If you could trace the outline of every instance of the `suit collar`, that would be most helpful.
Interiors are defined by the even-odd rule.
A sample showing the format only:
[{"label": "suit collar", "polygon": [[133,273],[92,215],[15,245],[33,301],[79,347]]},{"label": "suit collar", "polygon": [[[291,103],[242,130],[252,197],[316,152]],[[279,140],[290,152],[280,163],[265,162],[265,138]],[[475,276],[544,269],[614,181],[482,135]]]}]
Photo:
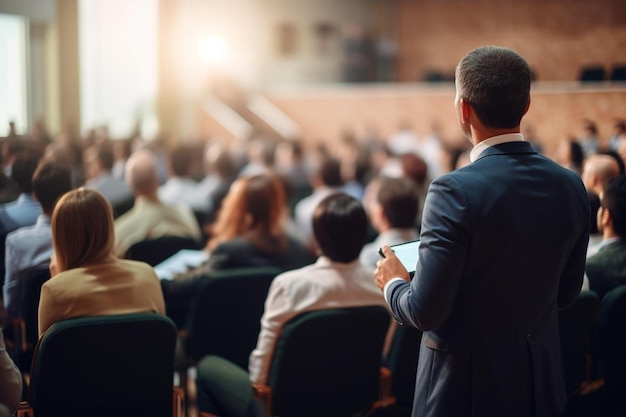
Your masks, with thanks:
[{"label": "suit collar", "polygon": [[525,141],[516,141],[514,142],[509,142],[503,143],[488,147],[483,151],[479,155],[476,160],[479,160],[485,157],[490,156],[496,155],[517,154],[536,154],[537,152],[532,148],[531,144]]}]

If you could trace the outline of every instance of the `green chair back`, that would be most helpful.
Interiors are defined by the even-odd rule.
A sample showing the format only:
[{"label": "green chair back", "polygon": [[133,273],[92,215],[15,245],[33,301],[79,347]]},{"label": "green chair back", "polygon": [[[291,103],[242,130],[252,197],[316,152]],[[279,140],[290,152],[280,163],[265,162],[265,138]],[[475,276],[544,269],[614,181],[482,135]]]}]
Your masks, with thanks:
[{"label": "green chair back", "polygon": [[408,326],[398,326],[395,329],[387,357],[386,365],[391,370],[391,394],[396,400],[396,405],[412,409],[416,380],[417,369],[420,346],[423,332],[416,328]]},{"label": "green chair back", "polygon": [[250,352],[255,348],[260,328],[260,322],[264,309],[265,299],[272,281],[281,270],[271,267],[254,267],[212,272],[209,276],[205,277],[191,306],[186,327],[187,331],[186,350],[189,357],[196,361],[207,355],[216,355],[228,360],[247,370]]},{"label": "green chair back", "polygon": [[596,346],[594,349],[598,366],[599,376],[604,378],[605,387],[619,387],[626,388],[626,285],[622,285],[607,293],[601,302],[600,306],[600,310],[597,322]]},{"label": "green chair back", "polygon": [[390,321],[390,315],[386,308],[378,306],[369,306],[306,312],[290,320],[283,328],[272,357],[267,384],[272,389],[272,403],[273,415],[282,417],[331,416],[347,416],[370,409],[379,398],[380,367],[384,342]]},{"label": "green chair back", "polygon": [[156,314],[137,314],[100,316],[71,319],[58,322],[49,328],[38,342],[33,361],[29,402],[38,417],[59,416],[173,416],[173,385],[174,355],[177,335],[175,326],[168,317]]}]

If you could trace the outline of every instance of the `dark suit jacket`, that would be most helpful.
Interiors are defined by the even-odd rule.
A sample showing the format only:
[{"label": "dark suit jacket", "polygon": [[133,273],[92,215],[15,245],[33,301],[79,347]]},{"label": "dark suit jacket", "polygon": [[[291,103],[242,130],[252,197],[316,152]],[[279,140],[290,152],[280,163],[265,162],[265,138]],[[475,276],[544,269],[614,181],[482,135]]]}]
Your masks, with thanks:
[{"label": "dark suit jacket", "polygon": [[576,299],[582,285],[589,228],[589,204],[583,184],[578,176],[536,153],[527,142],[510,142],[488,148],[469,166],[438,178],[431,184],[424,207],[419,258],[415,275],[411,283],[397,281],[389,285],[386,294],[397,321],[425,330],[419,356],[413,416],[558,416],[564,407],[566,399],[560,353],[557,307],[569,305]]},{"label": "dark suit jacket", "polygon": [[586,271],[589,282],[590,290],[596,292],[601,299],[610,291],[619,285],[626,284],[626,242],[623,238],[619,240],[608,244],[600,248],[598,252],[587,259]]}]

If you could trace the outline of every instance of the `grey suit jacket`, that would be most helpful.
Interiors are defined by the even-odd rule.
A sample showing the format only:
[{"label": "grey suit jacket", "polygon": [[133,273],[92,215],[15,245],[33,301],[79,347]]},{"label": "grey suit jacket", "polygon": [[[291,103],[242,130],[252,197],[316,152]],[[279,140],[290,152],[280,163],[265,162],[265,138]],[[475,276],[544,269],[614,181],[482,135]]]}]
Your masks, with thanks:
[{"label": "grey suit jacket", "polygon": [[424,330],[419,358],[413,416],[558,416],[566,404],[559,343],[557,308],[571,304],[580,292],[584,270],[589,224],[589,206],[584,186],[578,176],[535,152],[527,142],[510,142],[488,148],[469,166],[438,178],[431,184],[424,207],[418,265],[412,283],[394,282],[387,289],[387,298],[398,321]]}]

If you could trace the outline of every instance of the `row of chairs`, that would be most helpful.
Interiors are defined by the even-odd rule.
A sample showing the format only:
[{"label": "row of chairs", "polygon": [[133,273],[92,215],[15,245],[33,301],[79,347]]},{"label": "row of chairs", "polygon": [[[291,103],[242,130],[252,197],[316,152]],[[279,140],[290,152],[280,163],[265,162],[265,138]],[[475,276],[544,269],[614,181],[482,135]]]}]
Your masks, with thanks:
[{"label": "row of chairs", "polygon": [[583,82],[592,82],[611,81],[622,82],[626,81],[626,64],[616,64],[609,71],[602,65],[591,65],[581,68],[579,78]]}]

